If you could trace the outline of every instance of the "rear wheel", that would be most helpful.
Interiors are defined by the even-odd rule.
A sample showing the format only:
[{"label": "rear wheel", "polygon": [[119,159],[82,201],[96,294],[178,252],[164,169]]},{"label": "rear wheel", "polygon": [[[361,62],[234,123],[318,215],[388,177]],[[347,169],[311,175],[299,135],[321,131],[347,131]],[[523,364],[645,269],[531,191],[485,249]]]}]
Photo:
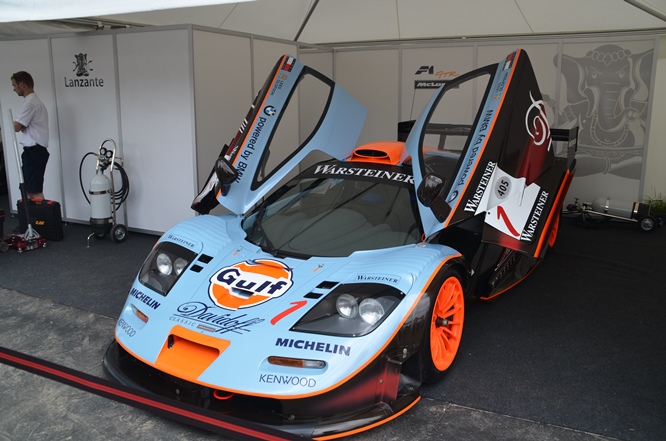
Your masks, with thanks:
[{"label": "rear wheel", "polygon": [[644,232],[650,232],[654,231],[657,226],[657,220],[654,216],[650,215],[647,215],[638,220],[640,229]]},{"label": "rear wheel", "polygon": [[426,330],[425,340],[426,344],[422,347],[420,355],[422,368],[423,382],[428,383],[439,381],[455,359],[460,345],[464,320],[464,293],[460,277],[456,271],[449,270],[434,302],[430,309],[429,320],[429,325]]}]

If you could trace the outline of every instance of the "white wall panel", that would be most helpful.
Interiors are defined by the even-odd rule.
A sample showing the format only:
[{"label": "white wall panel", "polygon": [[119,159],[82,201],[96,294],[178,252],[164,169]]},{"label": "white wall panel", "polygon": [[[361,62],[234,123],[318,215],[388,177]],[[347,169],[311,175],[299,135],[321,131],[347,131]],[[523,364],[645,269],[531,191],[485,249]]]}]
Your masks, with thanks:
[{"label": "white wall panel", "polygon": [[[101,143],[108,137],[119,143],[118,115],[115,58],[112,34],[63,38],[52,39],[53,72],[57,102],[57,117],[62,148],[62,170],[64,193],[63,205],[65,209],[63,214],[68,220],[88,222],[91,215],[90,206],[86,199],[90,180],[96,171],[96,155],[88,155],[83,163],[81,177],[86,194],[82,191],[79,176],[79,168],[84,157],[88,152],[97,152]],[[119,189],[121,184],[119,175],[115,174],[114,182],[115,190]],[[104,145],[109,149],[113,145],[109,143]],[[120,211],[117,216],[122,217]]]},{"label": "white wall panel", "polygon": [[204,31],[194,31],[193,36],[194,62],[194,82],[196,122],[196,144],[198,183],[199,188],[205,183],[223,146],[229,143],[236,134],[253,100],[252,87],[250,39],[246,37],[240,37]]},{"label": "white wall panel", "polygon": [[[640,199],[644,178],[651,183],[642,193],[659,193],[659,184],[655,187],[657,168],[644,164],[650,101],[652,97],[651,75],[654,40],[624,39],[615,42],[591,39],[587,41],[545,42],[482,43],[403,48],[399,66],[390,62],[389,50],[382,48],[367,50],[350,49],[335,51],[336,81],[369,109],[369,116],[360,142],[394,137],[394,119],[391,114],[397,100],[393,94],[400,90],[400,120],[415,119],[435,90],[415,88],[417,79],[446,80],[481,66],[496,63],[517,47],[522,47],[528,52],[548,108],[547,112],[552,126],[565,128],[577,123],[582,128],[579,139],[578,170],[569,193],[569,200],[578,197],[585,201],[592,200],[601,195],[631,201]],[[612,101],[612,107],[603,106],[600,94],[601,75],[618,77],[606,84],[616,84],[615,93],[606,94],[607,103]],[[561,72],[558,62],[562,46],[564,55],[571,59],[570,72]],[[663,136],[656,135],[648,141],[660,152]],[[401,79],[399,90],[392,81],[399,70]],[[600,123],[602,114],[607,120],[605,129]],[[594,139],[603,132],[608,139]],[[663,75],[657,66],[657,80]],[[659,152],[650,156],[660,158]]]},{"label": "white wall panel", "polygon": [[[316,90],[309,89],[307,85],[301,85],[299,97],[299,107],[301,110],[299,113],[299,143],[304,142],[307,136],[311,134],[312,128],[318,121],[320,113],[316,111],[309,111],[306,109],[317,109],[322,106],[316,102],[320,97]],[[334,56],[333,52],[323,52],[319,53],[301,54],[298,59],[308,66],[316,70],[329,78],[333,78],[333,62]],[[299,167],[299,171],[302,171],[315,163],[330,158],[325,154],[318,151],[314,151],[303,160]],[[310,101],[315,100],[315,102]]]},{"label": "white wall panel", "polygon": [[131,190],[127,201],[128,227],[153,231],[164,231],[183,219],[191,217],[194,213],[190,208],[191,201],[196,194],[194,133],[193,84],[189,33],[188,29],[178,29],[118,34],[117,39],[121,119],[125,165],[131,184]]},{"label": "white wall panel", "polygon": [[650,198],[655,198],[666,199],[666,173],[664,173],[664,164],[666,164],[666,125],[661,118],[666,114],[666,37],[661,37],[659,43],[656,71],[658,74],[655,79],[651,113],[653,124],[650,125],[649,138],[649,147],[646,154],[645,184],[643,190],[643,195]]},{"label": "white wall panel", "polygon": [[474,46],[414,48],[402,50],[402,83],[401,121],[412,120],[417,118],[438,88],[439,82],[449,81],[473,69],[474,65]]},{"label": "white wall panel", "polygon": [[[21,70],[29,72],[35,81],[35,91],[47,108],[49,115],[49,150],[50,156],[45,175],[44,190],[45,197],[53,200],[62,201],[60,162],[60,148],[56,112],[56,103],[52,80],[48,39],[35,39],[31,40],[0,41],[0,85],[0,105],[2,134],[11,210],[16,213],[16,200],[20,199],[18,167],[16,161],[13,140],[13,129],[9,114],[10,108],[15,117],[20,110],[24,99],[16,94],[12,88],[10,79],[12,74]],[[20,143],[20,132],[16,136]],[[23,152],[19,144],[19,153]]]},{"label": "white wall panel", "polygon": [[361,51],[337,52],[335,67],[335,76],[338,83],[357,100],[368,109],[368,114],[364,128],[359,139],[359,144],[383,140],[395,140],[397,135],[399,88],[399,53],[397,49]]},{"label": "white wall panel", "polygon": [[[579,126],[577,165],[576,174],[568,193],[569,198],[578,197],[583,202],[590,202],[599,197],[609,197],[615,200],[632,202],[640,199],[644,168],[643,164],[647,138],[649,102],[653,95],[651,88],[655,40],[607,40],[564,43],[562,51],[562,72],[557,125],[564,127]],[[656,124],[661,124],[657,116]]]},{"label": "white wall panel", "polygon": [[295,44],[290,44],[281,42],[258,39],[252,39],[254,85],[253,98],[262,86],[271,70],[282,55],[288,54],[298,58],[298,46]]},{"label": "white wall panel", "polygon": [[299,56],[299,60],[305,64],[313,68],[328,77],[333,79],[334,71],[333,67],[334,61],[334,51],[328,52],[319,52],[301,53]]}]

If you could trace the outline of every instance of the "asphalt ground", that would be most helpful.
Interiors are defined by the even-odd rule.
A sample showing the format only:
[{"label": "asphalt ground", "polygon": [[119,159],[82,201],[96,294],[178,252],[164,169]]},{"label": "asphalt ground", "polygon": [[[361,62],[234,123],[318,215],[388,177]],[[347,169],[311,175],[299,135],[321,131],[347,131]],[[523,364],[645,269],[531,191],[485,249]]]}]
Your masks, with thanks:
[{"label": "asphalt ground", "polygon": [[[410,411],[387,424],[347,439],[354,440],[627,440],[661,440],[666,432],[666,336],[661,326],[666,310],[666,298],[662,279],[666,249],[666,232],[662,228],[648,235],[627,224],[614,224],[605,229],[582,229],[565,217],[556,247],[545,262],[525,281],[493,302],[475,302],[467,306],[464,336],[458,358],[443,382],[422,388],[423,399]],[[117,244],[108,239],[93,239],[87,247],[88,225],[67,224],[63,241],[49,242],[46,248],[19,253],[13,250],[0,255],[0,346],[103,378],[102,357],[113,336],[115,321],[134,277],[157,237],[131,232],[125,242]],[[220,440],[225,438],[0,363],[0,440]],[[9,234],[19,221],[10,215],[6,195],[2,201],[7,214],[4,231]]]}]

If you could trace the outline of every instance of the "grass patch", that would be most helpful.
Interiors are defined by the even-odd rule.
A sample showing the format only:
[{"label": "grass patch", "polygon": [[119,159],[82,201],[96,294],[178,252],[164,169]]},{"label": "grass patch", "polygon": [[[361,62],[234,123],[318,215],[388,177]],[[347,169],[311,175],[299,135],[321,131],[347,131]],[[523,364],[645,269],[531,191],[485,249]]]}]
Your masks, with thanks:
[{"label": "grass patch", "polygon": [[645,203],[649,204],[651,212],[654,213],[666,214],[666,197],[659,193],[660,194],[653,197],[645,197]]}]

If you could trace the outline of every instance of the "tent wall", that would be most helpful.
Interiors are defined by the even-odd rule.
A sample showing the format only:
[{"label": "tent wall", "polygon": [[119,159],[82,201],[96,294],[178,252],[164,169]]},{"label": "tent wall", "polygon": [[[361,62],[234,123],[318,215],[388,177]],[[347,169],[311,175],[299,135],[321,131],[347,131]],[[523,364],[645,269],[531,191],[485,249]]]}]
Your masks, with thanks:
[{"label": "tent wall", "polygon": [[253,98],[251,39],[243,37],[195,30],[193,35],[194,41],[194,60],[195,88],[197,148],[197,165],[198,187],[204,186],[214,163],[220,153],[222,146],[230,141],[238,129],[243,117],[246,113]]},{"label": "tent wall", "polygon": [[[130,181],[130,194],[119,219],[134,231],[161,232],[180,220],[195,215],[189,208],[192,198],[207,178],[216,157],[235,134],[251,102],[279,56],[289,52],[336,81],[369,109],[369,115],[359,143],[396,138],[397,122],[416,118],[438,84],[475,68],[496,62],[516,47],[525,47],[536,71],[552,125],[566,127],[575,124],[588,127],[579,140],[579,170],[568,196],[587,201],[601,196],[631,201],[666,193],[666,184],[657,164],[666,163],[666,133],[663,123],[650,124],[664,112],[665,100],[653,97],[665,95],[666,71],[663,37],[647,34],[492,41],[486,40],[341,48],[300,47],[292,42],[183,25],[0,41],[1,64],[0,76],[8,81],[14,71],[27,70],[35,76],[37,92],[49,109],[51,130],[50,151],[52,155],[46,175],[46,197],[63,202],[63,216],[70,221],[88,223],[89,209],[79,184],[79,167],[85,155],[109,137],[116,141]],[[308,90],[306,85],[296,96],[301,109],[284,117],[283,157],[304,136],[300,131],[312,125]],[[18,176],[12,148],[12,131],[2,130],[11,198],[18,199]],[[611,108],[602,108],[598,87],[590,75],[620,75],[624,85],[610,91]],[[9,126],[8,108],[18,111],[21,101],[8,86],[0,88],[3,129]],[[601,131],[590,129],[603,111],[613,121],[600,145],[593,145]],[[94,159],[86,158],[81,177],[85,191],[94,170]],[[77,77],[78,54],[87,55],[87,76]],[[97,87],[71,87],[75,78],[98,82]]]},{"label": "tent wall", "polygon": [[[57,38],[49,40],[52,53],[52,63],[53,81],[55,86],[56,112],[49,110],[49,117],[58,123],[58,131],[50,134],[50,138],[59,140],[61,160],[60,167],[62,177],[68,177],[72,179],[62,179],[63,192],[62,199],[54,197],[51,186],[45,186],[45,196],[60,201],[66,209],[65,213],[68,218],[86,220],[90,218],[90,208],[81,189],[78,177],[80,164],[85,154],[97,149],[103,140],[110,137],[117,142],[119,135],[119,125],[117,101],[118,91],[116,76],[115,43],[112,35],[95,35],[82,39],[77,37]],[[95,171],[96,157],[89,154],[86,164],[86,187]],[[47,169],[49,173],[57,171],[57,164],[51,156]],[[76,62],[78,54],[89,54],[88,65],[82,61]],[[36,84],[36,93],[41,96],[43,91],[41,82]],[[95,86],[80,87],[82,79]],[[52,144],[48,149],[52,155],[58,151]],[[124,217],[124,212],[118,215]]]},{"label": "tent wall", "polygon": [[195,153],[192,148],[195,140],[193,78],[188,29],[177,29],[153,32],[117,34],[119,99],[121,121],[123,154],[127,173],[131,180],[131,197],[127,200],[128,226],[133,228],[162,231],[190,215],[186,202],[196,189],[195,170]]},{"label": "tent wall", "polygon": [[643,187],[643,193],[646,197],[666,199],[666,173],[664,173],[664,164],[666,164],[666,124],[663,123],[663,116],[666,115],[666,36],[662,36],[659,41],[657,61],[655,68],[655,75],[654,88],[652,92],[652,98],[651,123],[649,129],[648,146],[645,164],[645,181]]},{"label": "tent wall", "polygon": [[[551,125],[557,127],[580,126],[577,174],[568,193],[569,202],[576,198],[589,202],[601,196],[617,200],[632,201],[643,200],[643,194],[663,190],[652,177],[657,171],[647,165],[664,160],[664,136],[655,132],[656,139],[650,140],[652,106],[660,100],[653,100],[655,85],[665,80],[666,72],[663,68],[655,70],[659,38],[654,36],[623,36],[616,37],[552,39],[527,41],[509,40],[497,43],[483,41],[441,44],[337,49],[334,56],[335,80],[369,109],[369,117],[361,137],[361,142],[383,139],[395,139],[395,128],[399,121],[416,118],[435,90],[415,86],[420,82],[445,81],[477,67],[495,63],[518,46],[524,48],[530,57],[543,95]],[[467,103],[460,103],[462,109]]]},{"label": "tent wall", "polygon": [[[266,74],[283,53],[297,54],[297,46],[292,43],[198,29],[189,26],[173,26],[47,37],[25,40],[0,40],[0,58],[13,61],[1,63],[0,73],[8,83],[12,73],[19,70],[29,71],[35,79],[37,93],[47,106],[50,118],[50,158],[45,181],[45,197],[62,202],[63,218],[70,222],[88,223],[91,210],[86,200],[90,180],[95,172],[96,157],[92,155],[107,138],[116,142],[118,155],[129,178],[129,197],[118,213],[117,221],[135,231],[162,232],[178,222],[195,214],[189,207],[192,199],[207,177],[223,145],[232,139]],[[0,88],[0,104],[3,114],[3,128],[11,126],[6,108],[19,112],[22,100],[8,87]],[[5,149],[11,201],[18,199],[18,171],[12,150]],[[298,117],[286,123],[296,142],[298,135]],[[12,130],[2,130],[4,145],[12,146]],[[115,191],[120,188],[121,176],[114,173]],[[290,144],[284,143],[285,154]]]}]

